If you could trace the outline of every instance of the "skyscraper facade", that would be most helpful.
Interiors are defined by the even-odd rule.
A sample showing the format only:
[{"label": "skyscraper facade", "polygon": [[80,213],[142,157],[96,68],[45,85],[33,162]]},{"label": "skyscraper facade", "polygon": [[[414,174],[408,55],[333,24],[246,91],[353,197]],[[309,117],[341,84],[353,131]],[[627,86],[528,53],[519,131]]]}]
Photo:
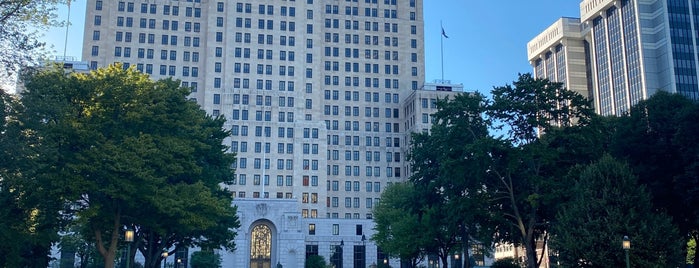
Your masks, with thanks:
[{"label": "skyscraper facade", "polygon": [[[580,23],[579,32],[584,40],[587,85],[591,90],[591,97],[598,113],[604,115],[619,115],[628,110],[631,106],[661,90],[681,94],[691,99],[699,99],[699,86],[697,79],[699,36],[696,30],[699,25],[699,0],[585,0],[580,2]],[[534,64],[535,73],[538,67]]]},{"label": "skyscraper facade", "polygon": [[533,68],[533,76],[539,78],[546,78],[550,80],[563,83],[566,88],[587,97],[589,96],[589,86],[587,82],[587,76],[585,60],[585,45],[583,36],[580,30],[581,25],[580,19],[563,17],[550,26],[543,32],[532,40],[527,45],[528,58]]},{"label": "skyscraper facade", "polygon": [[[372,211],[384,189],[392,183],[405,181],[409,174],[406,157],[410,131],[415,129],[406,113],[405,106],[435,97],[416,97],[415,92],[432,89],[424,87],[424,42],[422,0],[288,0],[274,1],[252,0],[219,1],[199,0],[90,0],[87,4],[83,58],[94,69],[118,62],[148,74],[154,79],[173,77],[181,80],[183,86],[191,88],[190,98],[212,116],[224,116],[231,136],[224,141],[237,156],[235,184],[228,186],[240,209],[242,226],[237,239],[238,252],[224,257],[224,263],[242,267],[268,267],[278,264],[301,268],[305,255],[323,255],[336,266],[365,267],[369,264],[391,260],[368,240],[373,231]],[[443,90],[446,95],[458,92]]]},{"label": "skyscraper facade", "polygon": [[424,79],[423,24],[421,0],[283,1],[156,1],[95,1],[88,3],[83,58],[94,69],[117,61],[149,74],[155,79],[169,77],[181,79],[183,85],[192,88],[191,98],[210,114],[225,116],[232,135],[227,141],[237,156],[237,185],[231,188],[239,198],[290,198],[302,200],[303,217],[349,218],[369,218],[372,205],[388,183],[405,180],[407,172],[400,169],[405,158],[400,152],[405,143],[401,104],[406,95],[422,86]]}]

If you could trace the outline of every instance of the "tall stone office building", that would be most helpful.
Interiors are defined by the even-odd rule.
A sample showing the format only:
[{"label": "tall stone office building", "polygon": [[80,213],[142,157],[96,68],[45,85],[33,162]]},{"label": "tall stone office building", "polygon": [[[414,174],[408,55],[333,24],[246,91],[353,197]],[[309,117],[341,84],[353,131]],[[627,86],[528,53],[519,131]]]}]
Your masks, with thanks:
[{"label": "tall stone office building", "polygon": [[[585,54],[565,59],[567,66],[572,67],[585,63],[586,80],[566,81],[570,89],[588,87],[597,113],[604,115],[620,115],[639,101],[646,99],[660,90],[681,94],[691,99],[699,100],[699,86],[697,70],[699,66],[699,1],[693,0],[585,0],[580,2],[580,17],[577,29],[574,24],[575,19],[562,19],[563,23],[570,26],[564,31],[573,37],[576,51],[582,44]],[[541,68],[547,70],[548,65],[540,66],[541,53],[532,53],[531,45],[547,37],[547,30],[529,43],[529,58],[535,73],[539,76]],[[566,46],[567,41],[549,43],[544,50],[554,51],[561,45]],[[547,74],[542,76],[558,81],[565,81]]]},{"label": "tall stone office building", "polygon": [[[237,155],[235,185],[228,186],[239,208],[242,226],[237,240],[238,251],[224,256],[225,267],[269,267],[279,264],[288,267],[302,267],[306,256],[316,254],[323,256],[334,266],[366,267],[372,264],[390,262],[368,239],[373,231],[372,210],[387,185],[406,180],[409,174],[406,157],[410,129],[415,129],[416,115],[407,116],[405,106],[433,102],[437,95],[454,93],[450,85],[424,87],[424,44],[422,0],[89,0],[87,4],[83,58],[93,69],[117,62],[148,74],[154,79],[174,77],[193,90],[189,97],[211,115],[225,117],[232,135],[225,141]],[[415,91],[432,90],[436,93],[414,95]],[[424,114],[435,107],[418,106]],[[186,261],[187,253],[177,257]]]}]

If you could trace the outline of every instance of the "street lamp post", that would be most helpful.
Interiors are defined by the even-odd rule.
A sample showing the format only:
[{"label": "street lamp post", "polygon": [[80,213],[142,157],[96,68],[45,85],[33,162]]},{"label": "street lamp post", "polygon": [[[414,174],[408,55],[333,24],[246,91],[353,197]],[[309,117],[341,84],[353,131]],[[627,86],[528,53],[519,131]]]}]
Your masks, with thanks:
[{"label": "street lamp post", "polygon": [[167,249],[164,249],[163,254],[162,252],[163,262],[163,268],[166,268],[166,262],[168,255]]},{"label": "street lamp post", "polygon": [[629,252],[631,245],[631,244],[630,240],[628,236],[624,236],[622,242],[622,247],[625,251],[626,267],[629,268],[630,268]]},{"label": "street lamp post", "polygon": [[336,268],[342,268],[342,266],[341,266],[343,261],[342,259],[344,243],[344,240],[341,240],[339,247],[339,252],[335,253],[337,254],[337,264]]},{"label": "street lamp post", "polygon": [[454,263],[457,268],[459,268],[460,264],[460,260],[459,262],[460,257],[459,253],[455,253],[454,257],[455,261],[455,263]]},{"label": "street lamp post", "polygon": [[361,237],[362,247],[361,256],[362,262],[360,267],[362,268],[366,268],[366,247],[365,243],[366,241],[366,237],[363,233]]},{"label": "street lamp post", "polygon": [[127,229],[125,232],[125,240],[127,243],[127,249],[126,264],[126,268],[130,268],[130,258],[131,260],[130,249],[131,244],[134,240],[134,231],[131,229]]}]

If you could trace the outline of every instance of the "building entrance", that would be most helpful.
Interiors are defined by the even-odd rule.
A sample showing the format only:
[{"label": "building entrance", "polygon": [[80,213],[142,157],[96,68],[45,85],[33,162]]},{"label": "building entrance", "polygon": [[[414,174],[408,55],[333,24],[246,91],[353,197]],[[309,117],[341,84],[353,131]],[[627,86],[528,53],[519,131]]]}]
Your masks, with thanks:
[{"label": "building entrance", "polygon": [[271,268],[271,263],[272,241],[271,230],[269,226],[265,224],[261,224],[256,226],[252,229],[251,236],[250,259],[250,268]]}]

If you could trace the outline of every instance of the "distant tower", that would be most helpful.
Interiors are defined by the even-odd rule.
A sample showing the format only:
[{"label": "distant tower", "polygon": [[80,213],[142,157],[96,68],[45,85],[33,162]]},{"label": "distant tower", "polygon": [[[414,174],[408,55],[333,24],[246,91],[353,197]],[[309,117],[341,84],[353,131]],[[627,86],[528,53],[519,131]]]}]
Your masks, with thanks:
[{"label": "distant tower", "polygon": [[534,76],[538,78],[546,78],[552,81],[563,83],[565,88],[576,92],[586,97],[590,96],[590,86],[587,79],[586,70],[585,44],[581,31],[580,19],[563,17],[550,26],[543,32],[528,43],[527,46],[528,58],[534,70]]},{"label": "distant tower", "polygon": [[[575,82],[581,89],[585,83],[591,90],[591,96],[597,113],[604,115],[620,115],[627,111],[631,106],[661,90],[681,94],[691,99],[699,100],[699,77],[697,73],[699,66],[699,44],[698,40],[699,18],[695,12],[699,7],[699,2],[694,0],[585,0],[580,2],[580,35],[583,39],[584,60],[567,58],[568,63],[580,64],[584,62],[587,76],[586,83]],[[538,77],[553,77],[548,73],[546,53],[537,46],[536,40],[545,39],[549,29],[529,43],[530,62],[533,58],[534,71]],[[562,23],[567,24],[575,20],[563,18]],[[537,64],[536,58],[541,56],[542,66]],[[545,55],[532,51],[532,45]],[[573,90],[574,85],[565,82]]]}]

